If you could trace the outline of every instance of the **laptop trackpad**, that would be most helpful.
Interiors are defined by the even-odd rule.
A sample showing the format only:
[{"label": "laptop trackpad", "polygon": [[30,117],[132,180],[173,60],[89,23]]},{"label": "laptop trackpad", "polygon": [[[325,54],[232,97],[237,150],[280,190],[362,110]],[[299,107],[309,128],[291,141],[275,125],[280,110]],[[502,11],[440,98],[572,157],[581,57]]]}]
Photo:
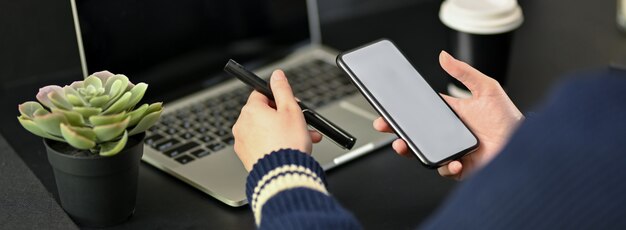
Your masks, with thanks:
[{"label": "laptop trackpad", "polygon": [[356,95],[340,102],[339,105],[342,108],[357,114],[367,119],[372,121],[378,117],[380,117],[379,116],[372,106],[360,95]]},{"label": "laptop trackpad", "polygon": [[[369,143],[376,142],[385,138],[389,134],[385,134],[375,131],[372,126],[372,121],[378,116],[365,99],[359,95],[355,95],[340,102],[318,110],[317,111],[328,119],[356,137],[357,141],[354,150]],[[325,169],[334,166],[334,159],[345,154],[350,151],[341,148],[332,142],[327,138],[323,138],[322,142],[313,146],[313,156]]]}]

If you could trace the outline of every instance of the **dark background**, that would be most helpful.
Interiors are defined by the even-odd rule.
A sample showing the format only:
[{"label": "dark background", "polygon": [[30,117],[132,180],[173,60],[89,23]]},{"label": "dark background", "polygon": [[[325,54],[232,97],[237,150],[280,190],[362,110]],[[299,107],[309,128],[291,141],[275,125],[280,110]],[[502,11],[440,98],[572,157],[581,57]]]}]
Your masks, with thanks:
[{"label": "dark background", "polygon": [[[19,150],[27,149],[34,143],[40,143],[39,138],[21,129],[16,121],[18,104],[28,100],[32,100],[40,87],[51,84],[61,85],[68,84],[77,79],[82,79],[81,69],[70,4],[70,0],[24,0],[18,1],[0,0],[0,99],[0,108],[4,111],[0,115],[0,133],[4,134],[8,141],[18,152],[28,165],[48,188],[55,188],[54,184],[50,184],[53,180],[53,175],[49,173],[42,173],[49,169],[47,162],[39,160],[46,157],[43,151],[24,153]],[[438,2],[431,0],[419,0],[415,1],[403,0],[395,1],[373,0],[320,0],[319,5],[323,34],[330,33],[323,36],[329,46],[344,50],[386,35],[384,31],[379,34],[372,34],[368,37],[351,38],[346,40],[344,36],[349,36],[351,30],[359,30],[363,28],[341,25],[342,22],[352,24],[364,17],[373,18],[374,23],[380,23],[380,18],[393,17],[393,14],[385,14],[407,6],[420,8],[424,4],[429,4],[427,8],[433,8]],[[428,15],[420,15],[420,17],[436,17],[436,12],[432,12]],[[345,31],[347,35],[341,34],[332,35],[333,31]],[[429,19],[422,24],[430,24]],[[369,22],[360,25],[368,26]],[[445,43],[438,42],[440,47]],[[106,14],[106,10],[99,13]],[[432,56],[434,61],[436,56]]]},{"label": "dark background", "polygon": [[[18,103],[33,99],[42,81],[46,84],[63,84],[82,78],[69,0],[0,0],[0,131],[45,186],[54,195],[54,182],[40,139],[20,128],[16,120]],[[551,87],[571,72],[592,68],[597,68],[626,59],[626,37],[617,30],[615,22],[615,0],[594,1],[582,0],[521,0],[520,4],[524,10],[525,21],[514,37],[509,73],[508,92],[512,99],[524,112],[531,111],[546,95]],[[451,181],[438,178],[434,171],[423,170],[416,162],[393,156],[389,147],[329,172],[330,190],[366,227],[376,229],[398,229],[417,225],[432,212],[454,185]],[[382,37],[388,37],[395,41],[422,73],[433,85],[436,90],[443,91],[446,81],[437,63],[437,53],[447,47],[446,30],[437,19],[438,0],[320,0],[323,39],[325,44],[340,50],[345,50]],[[247,207],[236,209],[229,208],[188,186],[142,163],[137,209],[137,213],[126,227],[142,227],[148,221],[161,228],[176,227],[210,226],[215,221],[214,226],[249,226],[251,222]],[[190,197],[186,199],[163,198],[163,194]],[[207,220],[196,217],[206,216]]]}]

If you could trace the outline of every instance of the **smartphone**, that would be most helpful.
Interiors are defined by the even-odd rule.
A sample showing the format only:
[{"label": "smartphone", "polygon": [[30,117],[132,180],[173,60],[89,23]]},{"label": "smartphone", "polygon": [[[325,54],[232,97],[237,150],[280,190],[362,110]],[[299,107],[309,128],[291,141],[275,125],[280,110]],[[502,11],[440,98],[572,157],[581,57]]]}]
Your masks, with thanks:
[{"label": "smartphone", "polygon": [[406,142],[409,148],[426,167],[436,168],[461,157],[476,149],[479,143],[477,138],[461,120],[458,116],[435,91],[395,45],[390,40],[382,39],[353,50],[342,53],[337,57],[337,65],[350,76],[351,80],[382,117],[386,120],[398,136]]}]

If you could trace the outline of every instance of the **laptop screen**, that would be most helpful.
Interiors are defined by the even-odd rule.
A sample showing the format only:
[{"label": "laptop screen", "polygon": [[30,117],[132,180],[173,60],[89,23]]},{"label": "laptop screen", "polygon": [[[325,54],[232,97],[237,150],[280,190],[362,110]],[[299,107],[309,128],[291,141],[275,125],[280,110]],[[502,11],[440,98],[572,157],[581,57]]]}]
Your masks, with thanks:
[{"label": "laptop screen", "polygon": [[84,52],[84,58],[88,73],[104,70],[127,75],[134,82],[147,82],[154,88],[161,90],[197,83],[203,81],[208,84],[222,80],[221,70],[230,57],[244,63],[284,52],[309,41],[309,29],[306,0],[186,0],[182,1],[168,0],[106,0],[74,0]]}]

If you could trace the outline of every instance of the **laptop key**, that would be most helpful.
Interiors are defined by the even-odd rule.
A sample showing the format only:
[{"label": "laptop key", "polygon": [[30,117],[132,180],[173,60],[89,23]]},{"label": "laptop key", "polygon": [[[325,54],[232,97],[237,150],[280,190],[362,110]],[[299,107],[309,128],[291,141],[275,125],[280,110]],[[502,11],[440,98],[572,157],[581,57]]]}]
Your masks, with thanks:
[{"label": "laptop key", "polygon": [[198,149],[193,151],[192,150],[191,155],[192,155],[196,157],[197,158],[201,158],[210,154],[211,152],[209,150],[203,149]]},{"label": "laptop key", "polygon": [[156,149],[160,151],[166,150],[167,149],[181,142],[176,139],[167,139],[162,142],[161,142],[155,146]]},{"label": "laptop key", "polygon": [[213,127],[222,127],[224,125],[224,121],[220,120],[215,120],[217,121],[210,122],[209,125]]},{"label": "laptop key", "polygon": [[228,130],[232,130],[233,127],[236,121],[237,120],[233,120],[231,121],[227,121],[223,127],[223,128]]},{"label": "laptop key", "polygon": [[183,130],[192,128],[194,123],[194,121],[193,120],[189,121],[191,120],[186,120],[184,121],[177,126],[182,129],[183,129]]},{"label": "laptop key", "polygon": [[149,145],[153,145],[156,142],[162,139],[163,138],[165,137],[159,134],[154,134],[150,136],[145,138],[144,140],[144,144],[145,143]]},{"label": "laptop key", "polygon": [[186,132],[181,135],[179,136],[187,140],[194,138],[196,136],[192,133],[190,132]]},{"label": "laptop key", "polygon": [[169,157],[175,157],[181,154],[198,146],[199,146],[199,144],[195,142],[189,142],[164,152],[164,154],[168,156]]},{"label": "laptop key", "polygon": [[174,128],[169,128],[166,130],[164,131],[168,134],[173,135],[179,132],[178,131],[178,130]]},{"label": "laptop key", "polygon": [[234,114],[230,115],[226,117],[225,118],[225,123],[227,124],[234,123],[235,120],[236,122],[237,118],[238,120],[239,114]]},{"label": "laptop key", "polygon": [[194,130],[196,131],[196,132],[200,134],[204,134],[211,131],[211,129],[209,127],[203,126],[201,127],[200,127]]},{"label": "laptop key", "polygon": [[207,135],[205,135],[201,137],[200,140],[206,143],[210,143],[214,141],[215,139],[214,137]]},{"label": "laptop key", "polygon": [[175,160],[182,164],[186,164],[194,160],[195,159],[187,155],[183,155],[183,156],[176,158]]},{"label": "laptop key", "polygon": [[153,126],[148,129],[148,131],[153,132],[155,132],[159,130],[159,126],[160,127],[162,126],[156,125]]},{"label": "laptop key", "polygon": [[230,136],[225,138],[224,138],[221,140],[229,145],[234,145],[235,142],[234,137]]},{"label": "laptop key", "polygon": [[216,130],[214,133],[219,136],[221,137],[226,136],[230,134],[230,131],[229,131],[222,129],[218,129],[220,130]]},{"label": "laptop key", "polygon": [[212,143],[207,145],[207,148],[211,149],[210,150],[215,152],[220,150],[226,147],[223,143],[217,142],[216,143]]}]

